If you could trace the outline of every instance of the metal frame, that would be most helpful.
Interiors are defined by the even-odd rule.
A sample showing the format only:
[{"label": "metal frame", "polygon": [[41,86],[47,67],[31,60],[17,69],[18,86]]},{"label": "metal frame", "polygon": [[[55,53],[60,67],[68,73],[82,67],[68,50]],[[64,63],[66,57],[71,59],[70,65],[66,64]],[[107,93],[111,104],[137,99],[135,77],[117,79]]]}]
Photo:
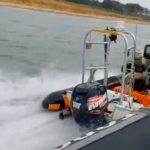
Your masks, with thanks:
[{"label": "metal frame", "polygon": [[[84,44],[83,55],[82,70],[82,83],[84,83],[84,80],[85,70],[90,70],[92,72],[94,70],[101,69],[105,69],[104,78],[105,78],[104,81],[104,85],[107,86],[107,82],[108,70],[107,71],[108,67],[107,68],[108,64],[108,57],[107,57],[106,58],[106,61],[104,66],[95,67],[91,66],[86,68],[85,65],[85,58],[86,44],[101,44],[106,45],[107,43],[107,54],[105,53],[106,57],[107,55],[109,50],[110,44],[111,42],[108,36],[107,37],[107,42],[103,42],[91,41],[87,41],[88,36],[91,35],[92,31],[93,30],[94,30],[96,29],[92,29],[92,30],[88,32],[85,37],[84,40]],[[93,31],[93,32],[97,32],[98,31]],[[95,71],[94,72],[95,74]]]},{"label": "metal frame", "polygon": [[[134,61],[136,46],[136,40],[134,35],[130,32],[125,31],[124,34],[123,34],[124,33],[120,33],[124,39],[125,43],[125,47],[124,62],[123,60],[124,64],[123,69],[122,86],[121,96],[120,103],[121,106],[124,99],[125,82],[126,72],[126,64],[128,51],[133,50],[132,53],[132,61],[131,65],[132,63],[131,68],[131,74],[134,81],[134,70],[135,72],[134,65]],[[132,37],[133,41],[133,45],[132,47],[128,47],[128,42],[127,37],[124,35],[125,34],[131,35],[130,36]],[[134,89],[131,89],[129,96],[131,96],[132,90]]]},{"label": "metal frame", "polygon": [[[92,29],[85,35],[84,42],[83,56],[82,69],[82,83],[84,83],[85,70],[94,70],[96,71],[98,69],[105,69],[104,74],[104,84],[107,88],[108,69],[108,55],[110,50],[110,46],[111,42],[108,35],[113,35],[111,34],[118,35],[119,35],[123,37],[125,44],[124,58],[123,62],[124,62],[123,68],[122,81],[122,88],[120,101],[120,105],[122,105],[122,101],[124,100],[125,81],[126,73],[126,64],[128,51],[133,50],[132,55],[132,60],[131,73],[134,78],[134,59],[136,47],[136,43],[135,36],[130,32],[124,31],[118,32],[120,31],[115,31],[99,29]],[[93,66],[86,68],[85,65],[85,58],[86,44],[100,44],[107,45],[107,49],[105,55],[106,55],[106,59],[105,64],[103,67],[93,67]],[[89,34],[90,36],[92,32],[97,32],[102,33],[106,35],[106,41],[102,42],[96,41],[87,41]],[[125,34],[127,34],[131,36],[133,40],[133,45],[132,47],[128,47],[128,40]],[[94,76],[93,73],[92,76]]]}]

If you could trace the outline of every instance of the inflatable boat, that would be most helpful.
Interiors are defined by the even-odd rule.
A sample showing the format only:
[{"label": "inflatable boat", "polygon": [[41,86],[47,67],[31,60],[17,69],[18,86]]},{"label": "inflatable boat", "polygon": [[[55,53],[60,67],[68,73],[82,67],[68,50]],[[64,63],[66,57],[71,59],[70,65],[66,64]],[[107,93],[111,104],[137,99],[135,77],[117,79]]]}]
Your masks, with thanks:
[{"label": "inflatable boat", "polygon": [[[150,148],[150,145],[148,141],[148,137],[150,121],[149,117],[150,111],[150,64],[150,45],[146,45],[142,51],[138,51],[136,45],[136,41],[135,37],[132,33],[123,29],[115,28],[107,29],[91,29],[85,36],[84,43],[82,69],[82,82],[75,86],[68,89],[65,89],[51,93],[43,100],[42,104],[43,108],[52,111],[60,111],[59,119],[64,119],[68,117],[72,117],[75,121],[79,125],[89,129],[90,130],[86,134],[56,148],[54,150],[59,150],[63,149],[70,150],[81,149],[85,150],[92,149],[104,149],[106,150],[114,148],[118,150],[123,149],[146,149]],[[111,43],[116,41],[119,36],[123,38],[125,43],[125,47],[122,52],[124,56],[123,65],[121,69],[123,73],[117,76],[113,76],[108,78],[108,63],[110,48]],[[104,50],[99,52],[104,54],[104,66],[94,66],[93,64],[86,68],[85,53],[92,49],[92,44],[104,44]],[[105,36],[103,41],[92,41],[91,34],[93,36],[95,32]],[[104,70],[104,78],[100,80],[95,80],[94,77],[95,74],[98,69]],[[88,81],[85,81],[85,72],[90,70],[90,75]],[[133,44],[129,47],[127,35],[133,39]]]}]

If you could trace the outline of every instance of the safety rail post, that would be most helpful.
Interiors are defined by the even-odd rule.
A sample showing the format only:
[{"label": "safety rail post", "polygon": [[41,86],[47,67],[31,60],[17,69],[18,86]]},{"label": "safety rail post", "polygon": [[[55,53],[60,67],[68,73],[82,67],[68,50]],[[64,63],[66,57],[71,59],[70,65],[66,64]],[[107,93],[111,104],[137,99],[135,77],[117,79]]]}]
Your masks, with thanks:
[{"label": "safety rail post", "polygon": [[[109,48],[110,46],[110,42],[111,44],[109,37],[107,37],[107,40],[103,42],[91,41],[87,41],[88,35],[90,34],[91,36],[91,32],[98,32],[108,34],[113,34],[117,35],[119,33],[116,31],[109,31],[101,29],[91,29],[91,31],[90,31],[85,35],[84,42],[83,56],[82,69],[82,83],[84,83],[85,70],[100,69],[105,69],[104,76],[104,85],[107,86],[107,82],[108,72],[107,68],[108,62],[108,56],[107,58]],[[101,44],[108,45],[107,53],[104,54],[106,58],[105,66],[103,67],[91,67],[85,68],[85,56],[86,44]]]}]

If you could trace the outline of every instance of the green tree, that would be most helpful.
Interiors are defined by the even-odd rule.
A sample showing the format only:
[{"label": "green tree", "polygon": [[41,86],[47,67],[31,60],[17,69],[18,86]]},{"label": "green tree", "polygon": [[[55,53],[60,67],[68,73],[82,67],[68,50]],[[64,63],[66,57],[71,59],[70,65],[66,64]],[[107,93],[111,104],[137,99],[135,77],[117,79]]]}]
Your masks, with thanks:
[{"label": "green tree", "polygon": [[123,6],[120,2],[116,1],[108,0],[104,0],[101,5],[101,7],[108,9],[114,10],[117,11],[123,11]]},{"label": "green tree", "polygon": [[138,4],[126,4],[126,6],[125,11],[130,13],[135,14],[144,12],[144,8],[143,8]]},{"label": "green tree", "polygon": [[88,5],[92,6],[99,7],[112,10],[120,12],[124,12],[130,14],[135,14],[133,15],[142,14],[144,11],[147,15],[149,12],[149,10],[140,6],[139,4],[132,4],[130,3],[125,5],[120,3],[119,1],[111,0],[105,0],[101,3],[97,0],[65,0],[67,1],[81,4]]}]

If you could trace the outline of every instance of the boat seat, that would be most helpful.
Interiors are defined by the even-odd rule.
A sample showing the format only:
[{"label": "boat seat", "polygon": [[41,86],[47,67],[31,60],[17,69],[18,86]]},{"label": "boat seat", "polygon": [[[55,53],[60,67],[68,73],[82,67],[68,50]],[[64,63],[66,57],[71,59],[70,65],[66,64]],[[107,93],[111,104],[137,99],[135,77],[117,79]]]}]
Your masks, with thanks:
[{"label": "boat seat", "polygon": [[[142,62],[142,59],[137,59],[135,58],[134,60],[135,72],[140,73],[144,73],[142,72],[146,71],[146,67],[145,66]],[[131,72],[130,71],[131,67],[131,62],[127,63],[127,64],[126,68],[127,66],[127,71]],[[123,68],[122,66],[122,70],[123,72]]]},{"label": "boat seat", "polygon": [[145,66],[142,62],[142,59],[136,59],[135,57],[134,62],[135,68],[135,72],[140,73],[144,73],[142,72],[146,71],[146,67]]},{"label": "boat seat", "polygon": [[[135,58],[134,61],[135,72],[140,73],[144,73],[142,72],[146,71],[146,65],[143,63],[142,58]],[[126,68],[127,68],[127,72],[130,72],[131,66],[131,62],[128,62]],[[123,71],[123,67],[122,66],[121,71]]]}]

